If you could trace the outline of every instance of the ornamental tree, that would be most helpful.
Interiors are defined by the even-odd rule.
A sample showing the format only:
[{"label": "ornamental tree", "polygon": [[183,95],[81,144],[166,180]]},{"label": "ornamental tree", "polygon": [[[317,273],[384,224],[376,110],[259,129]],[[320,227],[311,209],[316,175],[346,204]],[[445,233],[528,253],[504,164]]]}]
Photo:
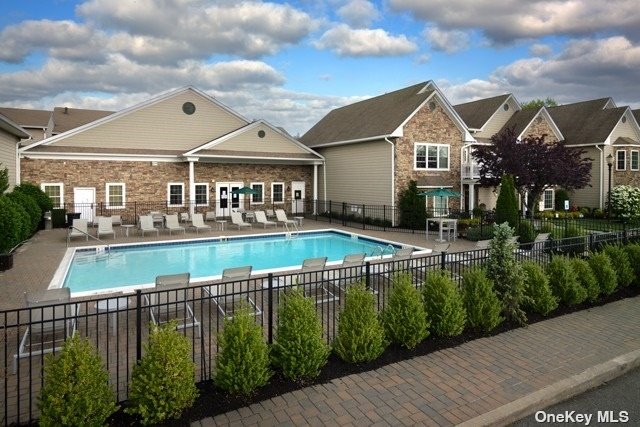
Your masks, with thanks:
[{"label": "ornamental tree", "polygon": [[612,189],[610,197],[610,210],[615,216],[623,220],[634,220],[640,217],[640,188],[626,185],[618,185]]},{"label": "ornamental tree", "polygon": [[479,165],[480,177],[479,184],[497,187],[502,176],[506,174],[513,175],[517,191],[522,196],[528,193],[527,204],[528,211],[532,218],[534,213],[533,207],[537,204],[545,188],[551,186],[560,186],[568,190],[580,189],[590,184],[592,158],[583,157],[586,151],[582,149],[566,146],[564,142],[553,142],[545,140],[545,135],[538,137],[526,137],[519,141],[513,127],[491,137],[492,144],[476,147],[473,151],[473,155]]}]

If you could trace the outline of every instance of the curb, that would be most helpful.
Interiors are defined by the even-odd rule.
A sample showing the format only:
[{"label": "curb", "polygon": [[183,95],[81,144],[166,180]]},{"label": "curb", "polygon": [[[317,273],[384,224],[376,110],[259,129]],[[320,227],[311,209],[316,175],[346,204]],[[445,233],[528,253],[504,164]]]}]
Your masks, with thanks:
[{"label": "curb", "polygon": [[504,426],[519,420],[533,413],[537,410],[550,406],[597,387],[640,366],[640,350],[635,350],[589,368],[582,372],[566,379],[557,382],[521,398],[458,425],[468,427],[487,426]]}]

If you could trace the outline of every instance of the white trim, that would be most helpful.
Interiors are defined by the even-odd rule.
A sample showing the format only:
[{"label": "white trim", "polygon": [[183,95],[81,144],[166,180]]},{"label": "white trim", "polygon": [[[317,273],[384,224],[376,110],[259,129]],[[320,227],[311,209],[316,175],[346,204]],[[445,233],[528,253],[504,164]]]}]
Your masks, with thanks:
[{"label": "white trim", "polygon": [[[615,155],[615,170],[618,171],[624,171],[627,169],[626,166],[627,157],[626,155],[627,151],[625,150],[616,150]],[[619,167],[619,153],[623,153],[624,155],[624,167],[622,168]]]},{"label": "white trim", "polygon": [[[126,204],[126,185],[124,182],[112,183],[105,183],[105,200],[107,209],[123,209]],[[110,187],[122,186],[122,205],[110,206]]]},{"label": "white trim", "polygon": [[254,202],[254,196],[253,193],[250,197],[250,205],[262,205],[265,203],[264,198],[264,194],[265,190],[264,186],[264,182],[251,182],[249,185],[252,190],[254,185],[260,185],[262,190],[261,193],[261,202]]},{"label": "white trim", "polygon": [[[286,192],[285,183],[283,182],[272,182],[271,185],[271,203],[274,204],[284,204],[286,197]],[[282,201],[277,201],[277,203],[274,199],[274,186],[276,185],[281,185],[282,187]]]},{"label": "white trim", "polygon": [[64,184],[61,182],[54,182],[52,183],[41,183],[40,186],[41,190],[46,192],[45,189],[46,186],[58,186],[60,189],[60,203],[57,207],[54,203],[54,208],[62,208],[64,205]]},{"label": "white trim", "polygon": [[[543,190],[542,198],[541,203],[540,210],[554,210],[555,206],[555,190],[552,188],[548,188]],[[550,191],[552,195],[551,200],[551,207],[547,208],[545,203],[546,199],[545,194]]]},{"label": "white trim", "polygon": [[[633,171],[637,171],[640,170],[640,151],[638,150],[630,150],[629,163],[629,170]],[[636,166],[634,169],[633,164],[633,157],[634,152],[636,155]]]},{"label": "white trim", "polygon": [[[489,118],[485,121],[480,129],[478,129],[478,132],[483,132],[486,126],[498,113],[500,109],[503,109],[503,106],[511,100],[515,103],[516,107],[510,117],[512,117],[515,112],[522,110],[521,106],[513,94],[509,93],[505,99],[495,110]],[[488,98],[484,98],[479,100],[490,99]],[[489,97],[492,98],[497,98],[495,97]]]},{"label": "white trim", "polygon": [[613,145],[614,141],[611,140],[612,135],[615,131],[618,126],[622,124],[620,120],[624,117],[627,117],[627,122],[635,125],[635,133],[640,141],[640,127],[633,114],[631,111],[630,107],[626,107],[625,110],[619,118],[615,125],[605,140],[605,144]]},{"label": "white trim", "polygon": [[353,139],[327,143],[310,146],[312,148],[321,148],[335,146],[344,145],[353,143],[368,142],[368,141],[383,140],[387,138],[397,137],[392,134],[386,135],[380,135],[369,137]]},{"label": "white trim", "polygon": [[[184,190],[184,183],[182,182],[170,182],[168,183],[167,184],[167,206],[172,207],[180,207],[184,206],[184,201],[185,197]],[[180,186],[181,188],[181,203],[179,204],[172,204],[171,201],[171,194],[170,190],[171,186]]]},{"label": "white trim", "polygon": [[180,158],[175,155],[168,155],[164,156],[160,155],[133,155],[125,154],[121,155],[115,154],[109,154],[101,155],[94,153],[53,153],[30,152],[26,153],[21,153],[19,157],[27,159],[31,158],[38,159],[61,160],[86,160],[109,161],[142,161],[147,162],[151,161],[168,162],[185,162],[185,160]]},{"label": "white trim", "polygon": [[548,112],[543,105],[538,112],[524,128],[520,135],[517,136],[517,140],[520,141],[523,135],[532,124],[535,120],[537,118],[542,114],[544,116],[551,128],[551,129],[558,141],[563,141],[564,137],[559,129]]},{"label": "white trim", "polygon": [[[451,148],[449,144],[430,143],[422,142],[415,142],[414,145],[413,168],[414,171],[449,171],[451,167]],[[428,157],[428,151],[429,147],[437,147],[437,157],[438,167],[435,168],[429,168],[428,165],[429,162]],[[423,168],[417,167],[417,149],[421,146],[425,146],[425,167]],[[439,162],[440,158],[439,153],[441,147],[447,147],[447,167],[445,168],[439,167],[440,166]]]},{"label": "white trim", "polygon": [[[203,206],[208,206],[209,204],[209,183],[207,182],[203,182],[199,183],[198,182],[194,183],[194,192],[193,196],[194,200],[194,203],[196,207]],[[200,186],[204,186],[206,187],[205,194],[206,200],[204,204],[200,203],[197,203],[197,187]]]}]

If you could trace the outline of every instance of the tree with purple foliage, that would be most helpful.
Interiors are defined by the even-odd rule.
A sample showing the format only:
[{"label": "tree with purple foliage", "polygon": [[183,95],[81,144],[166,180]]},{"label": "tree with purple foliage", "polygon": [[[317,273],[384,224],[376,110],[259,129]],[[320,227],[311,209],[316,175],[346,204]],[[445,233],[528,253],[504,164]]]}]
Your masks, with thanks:
[{"label": "tree with purple foliage", "polygon": [[525,137],[519,142],[513,128],[492,136],[492,145],[477,146],[473,151],[473,155],[479,166],[480,177],[479,184],[487,186],[499,186],[503,174],[511,174],[514,178],[516,188],[521,197],[528,193],[527,210],[533,218],[534,211],[531,207],[536,206],[545,188],[552,186],[560,186],[568,190],[580,189],[590,184],[592,158],[583,157],[586,151],[580,148],[568,147],[562,142],[549,142],[545,140],[545,135],[538,137]]}]

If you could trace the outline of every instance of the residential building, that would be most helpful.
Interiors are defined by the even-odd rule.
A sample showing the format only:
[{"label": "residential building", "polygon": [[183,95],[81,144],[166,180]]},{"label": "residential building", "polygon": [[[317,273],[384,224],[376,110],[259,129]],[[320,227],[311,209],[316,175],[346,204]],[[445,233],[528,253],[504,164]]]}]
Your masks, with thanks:
[{"label": "residential building", "polygon": [[20,166],[18,158],[18,145],[20,140],[29,136],[29,134],[17,124],[5,116],[0,113],[0,169],[8,169],[9,186],[7,191],[11,191],[15,185],[19,182],[20,171],[19,170]]}]

